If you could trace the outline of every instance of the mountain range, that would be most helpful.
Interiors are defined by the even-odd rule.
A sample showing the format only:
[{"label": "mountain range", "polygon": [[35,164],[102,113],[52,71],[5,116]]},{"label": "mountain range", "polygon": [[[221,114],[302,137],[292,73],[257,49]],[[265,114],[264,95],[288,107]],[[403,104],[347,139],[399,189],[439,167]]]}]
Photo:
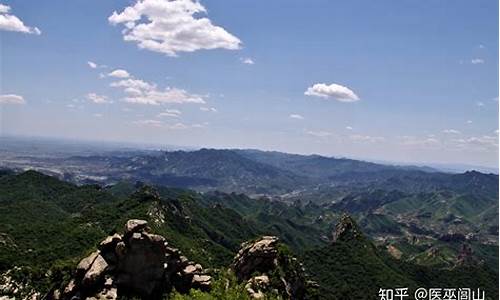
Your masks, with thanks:
[{"label": "mountain range", "polygon": [[[491,175],[469,173],[458,176],[458,182],[479,193],[475,197],[456,194],[465,191],[464,187],[449,186],[447,191],[421,193],[374,190],[368,185],[363,193],[354,192],[338,201],[318,203],[312,201],[287,203],[277,199],[247,197],[243,194],[214,191],[201,193],[190,190],[153,185],[138,181],[121,181],[111,185],[77,185],[33,171],[22,172],[2,171],[0,178],[0,266],[3,293],[52,297],[68,285],[78,261],[93,251],[106,236],[122,232],[123,224],[130,219],[143,219],[148,221],[152,231],[163,236],[190,259],[218,272],[228,267],[243,242],[270,235],[279,238],[304,265],[307,278],[314,282],[314,299],[345,299],[346,295],[355,295],[357,299],[376,299],[378,288],[404,285],[410,288],[430,287],[434,285],[481,288],[493,299],[497,298],[498,264],[498,218],[493,209],[498,209],[498,200],[486,197],[493,191]],[[232,281],[230,291],[240,291],[238,281]],[[208,294],[185,299],[210,299]],[[366,283],[362,289],[356,283],[361,280]],[[448,180],[435,186],[447,187]],[[242,300],[248,296],[243,288]],[[182,293],[174,299],[184,299]],[[5,288],[15,285],[17,289]]]}]

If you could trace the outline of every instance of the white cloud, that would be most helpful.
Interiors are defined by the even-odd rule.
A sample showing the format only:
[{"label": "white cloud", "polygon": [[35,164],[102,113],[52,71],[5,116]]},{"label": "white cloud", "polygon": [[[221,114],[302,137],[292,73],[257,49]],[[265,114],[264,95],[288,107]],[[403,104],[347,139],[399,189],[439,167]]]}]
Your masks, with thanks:
[{"label": "white cloud", "polygon": [[368,142],[372,143],[384,141],[386,139],[383,137],[377,136],[359,135],[352,135],[348,137],[350,138],[350,139],[357,142]]},{"label": "white cloud", "polygon": [[208,123],[201,124],[195,123],[197,124],[186,124],[178,122],[179,123],[171,124],[167,124],[164,126],[166,129],[173,130],[178,130],[193,129],[191,128],[197,129],[206,127],[206,124]]},{"label": "white cloud", "polygon": [[87,64],[91,69],[106,68],[108,67],[105,65],[100,65],[92,61],[87,61]]},{"label": "white cloud", "polygon": [[245,58],[240,58],[240,60],[243,64],[247,64],[251,65],[255,64],[255,63],[253,59],[249,57]]},{"label": "white cloud", "polygon": [[110,103],[113,101],[108,100],[108,97],[104,95],[99,95],[95,93],[88,93],[86,96],[87,99],[92,102],[96,104],[101,104]]},{"label": "white cloud", "polygon": [[147,104],[157,105],[167,103],[175,103],[179,104],[184,103],[206,103],[199,95],[190,94],[186,91],[182,89],[172,88],[168,87],[163,90],[151,90],[145,91],[140,94],[136,94],[137,91],[133,90],[124,90],[130,94],[125,99],[125,101],[130,103]]},{"label": "white cloud", "polygon": [[349,130],[353,130],[353,127],[349,126],[346,126],[345,129]]},{"label": "white cloud", "polygon": [[485,136],[476,137],[472,137],[461,139],[457,139],[453,141],[455,142],[462,146],[468,147],[485,149],[486,148],[498,148],[498,136],[493,136],[483,135]]},{"label": "white cloud", "polygon": [[[137,92],[138,94],[142,93],[143,90],[151,90],[156,89],[156,85],[152,84],[149,83],[139,79],[125,79],[127,80],[116,81],[118,82],[113,82],[109,85],[112,87],[120,87],[125,89],[127,93]],[[128,91],[126,90],[129,89]]]},{"label": "white cloud", "polygon": [[75,111],[78,110],[83,110],[84,108],[84,106],[83,105],[69,104],[64,105],[71,110]]},{"label": "white cloud", "polygon": [[137,120],[139,121],[134,121],[133,123],[140,126],[161,127],[165,124],[161,121],[155,120]]},{"label": "white cloud", "polygon": [[26,103],[23,97],[19,95],[13,94],[3,94],[5,95],[0,95],[0,104],[24,104]]},{"label": "white cloud", "polygon": [[209,112],[217,112],[217,109],[213,107],[200,107],[201,112],[202,111]]},{"label": "white cloud", "polygon": [[174,104],[193,103],[204,104],[205,102],[202,96],[190,93],[185,90],[176,88],[167,87],[164,89],[160,89],[153,83],[149,83],[140,79],[130,78],[111,83],[110,86],[122,88],[126,96],[123,100],[130,103],[155,105],[166,104]]},{"label": "white cloud", "polygon": [[474,64],[484,64],[485,60],[484,62],[484,59],[479,58],[475,58],[471,60],[471,63]]},{"label": "white cloud", "polygon": [[306,134],[317,137],[327,137],[332,135],[332,133],[331,132],[323,131],[306,131]]},{"label": "white cloud", "polygon": [[290,114],[289,117],[290,118],[294,119],[303,120],[304,118],[302,115],[298,114]]},{"label": "white cloud", "polygon": [[412,136],[402,136],[397,138],[401,140],[401,144],[407,146],[415,146],[430,147],[434,147],[434,148],[439,145],[440,145],[440,141],[433,136],[435,135],[429,135],[426,137],[422,137],[424,138]]},{"label": "white cloud", "polygon": [[172,117],[176,118],[180,117],[181,113],[182,112],[176,109],[167,109],[159,114],[158,113],[158,117]]},{"label": "white cloud", "polygon": [[109,77],[122,78],[129,78],[130,76],[130,74],[125,70],[121,69],[117,69],[109,73],[108,74]]},{"label": "white cloud", "polygon": [[461,134],[461,132],[457,130],[453,129],[446,129],[442,131],[443,133],[448,134]]},{"label": "white cloud", "polygon": [[161,128],[169,130],[183,130],[195,128],[203,128],[206,126],[203,124],[191,124],[193,125],[186,124],[179,122],[171,124],[164,123],[163,121],[149,119],[147,120],[142,120],[134,121],[133,124],[141,126],[153,127],[157,128]]},{"label": "white cloud", "polygon": [[8,5],[0,4],[0,30],[19,32],[23,32],[24,33],[40,35],[41,31],[37,27],[33,27],[27,26],[19,18],[14,15],[10,14],[11,9]]},{"label": "white cloud", "polygon": [[221,27],[212,24],[211,20],[205,17],[195,18],[195,15],[206,14],[207,10],[199,2],[191,0],[144,0],[136,2],[119,13],[115,11],[107,20],[113,25],[122,24],[126,27],[122,31],[124,40],[138,43],[139,48],[163,53],[169,56],[176,56],[178,52],[191,52],[203,49],[212,49],[221,48],[234,50],[240,48],[241,41]]},{"label": "white cloud", "polygon": [[95,116],[93,117],[99,118],[103,117],[103,114],[99,113],[96,113],[92,115]]},{"label": "white cloud", "polygon": [[359,97],[350,89],[344,86],[335,83],[328,85],[323,83],[315,84],[307,89],[304,94],[310,96],[314,96],[324,98],[333,98],[339,101],[344,102],[351,102],[358,101]]},{"label": "white cloud", "polygon": [[482,107],[486,104],[483,103],[485,102],[480,101],[476,102],[476,104],[478,107]]},{"label": "white cloud", "polygon": [[474,122],[471,120],[467,120],[466,122],[467,124],[471,124]]}]

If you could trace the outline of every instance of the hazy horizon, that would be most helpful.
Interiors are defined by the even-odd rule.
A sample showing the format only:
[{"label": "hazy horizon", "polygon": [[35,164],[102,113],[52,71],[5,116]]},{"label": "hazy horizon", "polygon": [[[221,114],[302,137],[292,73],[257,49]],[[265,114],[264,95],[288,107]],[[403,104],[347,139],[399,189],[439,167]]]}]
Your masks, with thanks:
[{"label": "hazy horizon", "polygon": [[380,164],[423,167],[433,168],[439,171],[457,173],[469,171],[479,171],[485,173],[492,173],[499,174],[499,166],[476,165],[464,163],[428,162],[400,161],[395,161],[366,157],[358,157],[338,155],[331,155],[312,152],[310,153],[302,153],[271,149],[253,148],[231,147],[211,147],[200,145],[181,145],[162,143],[147,143],[120,141],[81,139],[75,139],[60,137],[36,136],[14,136],[2,135],[0,139],[10,139],[19,141],[32,142],[39,141],[61,143],[65,142],[77,146],[81,146],[85,145],[90,146],[98,144],[98,146],[112,150],[140,150],[163,151],[196,151],[202,149],[229,150],[253,150],[267,152],[277,152],[296,155],[316,155],[341,159],[349,159],[358,160]]}]

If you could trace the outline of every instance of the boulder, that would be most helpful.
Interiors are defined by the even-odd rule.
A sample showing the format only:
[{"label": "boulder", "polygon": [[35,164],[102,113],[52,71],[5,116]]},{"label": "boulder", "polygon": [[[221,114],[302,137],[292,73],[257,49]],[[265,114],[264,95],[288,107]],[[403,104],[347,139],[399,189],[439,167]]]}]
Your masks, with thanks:
[{"label": "boulder", "polygon": [[[155,292],[160,292],[165,270],[164,265],[167,261],[165,247],[163,238],[155,235],[151,235],[145,232],[134,232],[130,238],[125,241],[126,248],[125,254],[121,256],[117,263],[116,280],[118,286],[135,291],[144,296],[151,295]],[[142,223],[144,229],[147,223]]]},{"label": "boulder", "polygon": [[60,299],[90,299],[94,300],[117,299],[119,294],[128,297],[140,297],[144,299],[162,299],[162,295],[169,292],[173,288],[182,292],[188,292],[192,288],[208,291],[211,286],[211,277],[205,273],[201,265],[191,262],[177,249],[170,246],[163,236],[150,233],[146,221],[133,219],[126,222],[124,235],[114,234],[104,239],[98,246],[98,250],[81,260],[77,267],[77,271],[75,276],[64,290]]},{"label": "boulder", "polygon": [[85,274],[83,279],[82,281],[83,285],[88,287],[92,287],[99,281],[104,278],[104,275],[108,267],[108,263],[106,261],[101,255],[97,255],[97,256],[91,266]]},{"label": "boulder", "polygon": [[266,275],[262,275],[260,276],[256,276],[250,279],[245,286],[245,288],[249,294],[251,298],[256,299],[264,299],[265,297],[265,292],[269,290],[270,288],[270,280],[268,276]]},{"label": "boulder", "polygon": [[198,289],[203,291],[207,291],[210,290],[211,286],[211,280],[212,280],[211,276],[207,275],[201,275],[195,274],[192,279],[191,286],[193,288]]},{"label": "boulder", "polygon": [[125,234],[133,233],[141,231],[146,228],[148,223],[145,220],[131,219],[132,220],[128,220],[125,226]]},{"label": "boulder", "polygon": [[99,254],[99,252],[97,251],[95,251],[85,258],[81,260],[77,266],[77,274],[82,275],[83,275],[88,271]]}]

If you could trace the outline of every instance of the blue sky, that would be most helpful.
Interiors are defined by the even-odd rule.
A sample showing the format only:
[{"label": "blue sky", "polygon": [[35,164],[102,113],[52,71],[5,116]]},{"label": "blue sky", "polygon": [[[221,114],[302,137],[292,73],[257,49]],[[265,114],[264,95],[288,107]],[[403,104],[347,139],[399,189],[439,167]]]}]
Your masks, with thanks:
[{"label": "blue sky", "polygon": [[254,148],[300,153],[312,153],[387,161],[429,163],[455,163],[497,166],[498,159],[498,0],[399,1],[215,1],[167,0],[123,1],[10,1],[0,0],[0,77],[0,134],[56,137],[193,146]]}]

